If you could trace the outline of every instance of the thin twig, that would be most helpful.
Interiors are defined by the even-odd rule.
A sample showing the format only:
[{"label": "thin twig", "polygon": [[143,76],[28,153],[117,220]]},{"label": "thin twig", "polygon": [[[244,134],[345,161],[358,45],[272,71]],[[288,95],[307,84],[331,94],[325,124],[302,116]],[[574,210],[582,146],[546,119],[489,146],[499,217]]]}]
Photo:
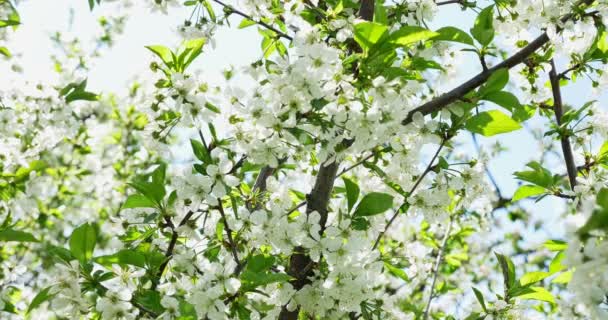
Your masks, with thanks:
[{"label": "thin twig", "polygon": [[430,289],[430,293],[425,309],[423,316],[423,320],[427,320],[432,301],[434,297],[434,291],[439,272],[440,267],[443,257],[444,252],[447,244],[453,223],[453,219],[454,218],[450,217],[449,223],[437,255],[433,272],[433,277]]},{"label": "thin twig", "polygon": [[[420,184],[426,175],[432,170],[434,161],[436,160],[440,152],[446,144],[447,139],[443,139],[439,147],[428,164],[426,168],[409,191],[407,194],[408,199],[417,188]],[[395,212],[382,232],[378,236],[372,248],[372,249],[376,249],[380,241],[384,235],[388,230],[399,214],[401,210],[407,203],[407,197],[403,204]]]},{"label": "thin twig", "polygon": [[[519,64],[543,46],[549,42],[549,37],[545,31],[542,34],[519,51],[495,66],[484,71],[473,77],[459,86],[444,94],[410,111],[402,122],[403,126],[412,122],[414,113],[421,112],[424,116],[440,110],[464,96],[468,93],[486,82],[491,75],[498,70],[503,68],[510,69]],[[559,20],[563,23],[571,19],[575,14],[566,14]],[[580,0],[575,6],[590,4],[594,0]]]},{"label": "thin twig", "polygon": [[[177,242],[178,236],[177,228],[174,225],[172,221],[169,217],[165,216],[165,221],[172,231],[171,238],[170,242],[167,249],[165,253],[165,260],[159,267],[157,274],[157,279],[160,280],[160,279],[170,260],[173,254],[173,252]],[[184,226],[196,211],[189,211],[184,217],[179,224],[178,227]],[[154,290],[158,284],[159,281],[156,281],[152,285],[152,289]]]},{"label": "thin twig", "polygon": [[231,251],[234,259],[237,264],[237,268],[236,268],[235,273],[239,274],[236,270],[240,270],[241,263],[239,257],[238,259],[238,255],[237,248],[232,236],[232,231],[229,225],[228,224],[221,199],[218,199],[218,209],[221,215],[224,224],[224,228],[226,232]]},{"label": "thin twig", "polygon": [[274,32],[280,37],[282,37],[291,41],[293,40],[293,38],[285,33],[266,23],[265,22],[253,19],[251,16],[241,11],[234,8],[234,7],[219,0],[212,0],[216,3],[220,5],[225,8],[229,9],[231,12],[241,16],[245,18]]}]

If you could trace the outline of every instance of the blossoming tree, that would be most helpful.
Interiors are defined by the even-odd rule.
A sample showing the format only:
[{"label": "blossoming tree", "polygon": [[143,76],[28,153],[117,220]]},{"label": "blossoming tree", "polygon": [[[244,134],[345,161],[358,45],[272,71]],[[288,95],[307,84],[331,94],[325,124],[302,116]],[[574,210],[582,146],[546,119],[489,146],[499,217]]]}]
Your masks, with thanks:
[{"label": "blossoming tree", "polygon": [[[149,44],[151,71],[129,85],[125,94],[89,91],[85,77],[100,48],[113,46],[135,6],[131,1],[88,0],[91,11],[107,7],[114,13],[99,20],[100,32],[91,40],[67,39],[57,32],[52,39],[63,51],[52,57],[61,81],[41,84],[26,80],[0,91],[0,319],[575,319],[608,319],[608,114],[604,100],[595,101],[608,87],[608,36],[608,0],[417,0],[405,1],[359,0],[188,0],[146,0],[149,9],[168,13],[171,7],[186,7],[192,15],[175,17],[179,47]],[[521,184],[512,196],[500,191],[488,166],[503,151],[481,147],[477,140],[529,128],[529,122],[537,125],[536,137],[541,146],[534,160],[512,174]],[[223,83],[211,83],[193,62],[205,59],[205,49],[225,39],[214,36],[222,28],[257,28],[261,41],[258,60],[245,62],[247,68],[226,70]],[[522,203],[540,200],[563,204],[564,235],[531,249],[519,245],[526,233],[508,232],[494,244],[481,240],[504,228],[498,221],[500,215],[530,228],[545,228],[550,221],[532,221]],[[21,23],[18,2],[0,0],[0,39],[8,40]],[[570,105],[562,89],[577,81],[595,88],[583,105]],[[440,11],[456,7],[464,17],[473,17],[467,30],[433,19]],[[475,57],[477,74],[458,83],[453,81],[462,57]],[[11,73],[19,74],[19,49],[0,42],[1,64],[14,64]],[[245,89],[232,79],[238,75],[254,84]],[[189,161],[176,161],[176,153],[185,154]],[[187,135],[187,146],[176,149]],[[430,21],[443,27],[429,28]]]}]

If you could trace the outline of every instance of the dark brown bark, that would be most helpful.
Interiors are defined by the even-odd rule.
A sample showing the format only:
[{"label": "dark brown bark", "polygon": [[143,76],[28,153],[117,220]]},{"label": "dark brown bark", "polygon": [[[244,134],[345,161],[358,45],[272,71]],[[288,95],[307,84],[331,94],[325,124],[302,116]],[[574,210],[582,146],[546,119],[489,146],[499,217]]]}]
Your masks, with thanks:
[{"label": "dark brown bark", "polygon": [[[563,109],[563,105],[560,87],[559,83],[560,79],[557,73],[554,61],[552,58],[551,63],[552,68],[549,73],[550,81],[552,89],[554,103],[553,104],[553,109],[558,127],[562,125]],[[574,157],[568,135],[564,133],[560,133],[560,140],[566,166],[571,190],[577,185],[576,179],[578,172],[577,167],[574,161]]]}]

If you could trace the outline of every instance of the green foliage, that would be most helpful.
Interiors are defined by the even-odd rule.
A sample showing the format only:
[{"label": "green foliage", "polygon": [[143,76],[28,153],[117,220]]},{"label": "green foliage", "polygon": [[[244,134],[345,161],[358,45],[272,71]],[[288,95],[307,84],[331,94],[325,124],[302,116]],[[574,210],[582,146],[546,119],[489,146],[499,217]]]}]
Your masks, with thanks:
[{"label": "green foliage", "polygon": [[21,24],[21,21],[19,13],[10,1],[0,1],[0,11],[4,15],[7,11],[6,19],[0,19],[0,28],[3,28],[11,26],[16,26]]},{"label": "green foliage", "polygon": [[145,47],[161,59],[165,67],[160,69],[168,76],[170,76],[170,71],[173,71],[183,73],[186,69],[201,53],[206,40],[205,38],[188,40],[184,41],[180,48],[175,52],[164,46],[160,45],[152,45]]},{"label": "green foliage", "polygon": [[67,86],[60,90],[60,95],[64,97],[66,103],[68,103],[79,100],[91,101],[95,101],[99,99],[99,97],[97,94],[85,90],[87,82],[87,79],[86,79],[79,83],[71,83],[67,85]]},{"label": "green foliage", "polygon": [[348,178],[344,177],[342,178],[345,186],[349,213],[351,211],[358,199],[360,190],[358,185],[352,180]]},{"label": "green foliage", "polygon": [[244,291],[250,291],[255,289],[256,287],[278,282],[285,282],[290,280],[293,278],[287,274],[270,272],[270,268],[274,265],[275,259],[273,256],[255,255],[250,257],[244,271],[241,274],[241,279]]},{"label": "green foliage", "polygon": [[489,45],[492,41],[494,37],[495,31],[493,27],[493,23],[494,17],[493,18],[494,10],[494,5],[490,5],[481,11],[475,21],[474,26],[470,31],[473,36],[479,43],[485,47]]},{"label": "green foliage", "polygon": [[94,226],[88,223],[85,223],[74,230],[69,240],[69,245],[71,254],[82,263],[88,262],[92,257],[94,249],[96,245],[97,237],[97,232]]},{"label": "green foliage", "polygon": [[587,238],[592,230],[608,230],[608,188],[603,188],[597,193],[596,201],[598,209],[594,210],[591,216],[587,221],[577,232],[582,239]]},{"label": "green foliage", "polygon": [[1,229],[0,227],[0,242],[7,242],[11,241],[18,242],[38,242],[38,240],[31,234],[27,232],[16,230],[9,228]]},{"label": "green foliage", "polygon": [[439,29],[435,31],[438,35],[433,40],[440,41],[446,41],[457,42],[462,43],[468,45],[474,45],[474,42],[470,35],[462,30],[451,26],[447,26],[449,27],[444,27]]},{"label": "green foliage", "polygon": [[472,291],[473,290],[476,297],[483,310],[487,313],[487,309],[483,295],[479,290],[474,287],[472,287]]},{"label": "green foliage", "polygon": [[505,87],[509,80],[509,73],[508,69],[504,68],[497,70],[491,74],[485,84],[481,86],[478,91],[478,95],[483,98],[487,94],[496,92],[501,90]]},{"label": "green foliage", "polygon": [[545,168],[539,163],[535,161],[533,161],[526,164],[526,166],[533,170],[521,171],[515,172],[514,174],[517,179],[528,182],[546,189],[552,189],[562,178],[558,175],[553,175],[549,170]]},{"label": "green foliage", "polygon": [[26,314],[30,313],[30,312],[38,307],[43,303],[46,301],[50,300],[55,295],[50,293],[52,286],[50,286],[43,289],[34,297],[30,303],[26,312]]},{"label": "green foliage", "polygon": [[372,192],[365,195],[361,200],[354,212],[353,216],[356,217],[369,216],[379,214],[384,212],[392,207],[393,203],[393,196],[385,193]]},{"label": "green foliage", "polygon": [[547,193],[547,190],[543,187],[536,185],[521,185],[515,192],[512,198],[512,201],[517,201],[526,198],[536,196]]},{"label": "green foliage", "polygon": [[513,131],[520,129],[521,125],[503,113],[497,110],[491,110],[489,111],[480,112],[467,120],[464,126],[471,132],[480,134],[484,136],[490,136]]}]

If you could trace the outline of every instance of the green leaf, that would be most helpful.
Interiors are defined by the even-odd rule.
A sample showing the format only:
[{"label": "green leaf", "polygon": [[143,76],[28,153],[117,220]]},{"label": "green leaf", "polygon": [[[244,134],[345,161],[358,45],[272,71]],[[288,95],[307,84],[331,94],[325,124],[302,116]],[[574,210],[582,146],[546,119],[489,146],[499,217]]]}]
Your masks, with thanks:
[{"label": "green leaf", "polygon": [[517,297],[521,299],[536,300],[548,302],[554,304],[555,300],[552,294],[544,288],[542,287],[531,287],[530,289],[532,292],[520,295]]},{"label": "green leaf", "polygon": [[91,259],[96,244],[96,240],[97,236],[96,231],[94,227],[88,223],[86,223],[75,229],[70,237],[69,242],[70,250],[73,256],[81,262],[84,263]]},{"label": "green leaf", "polygon": [[163,184],[159,184],[143,181],[133,181],[127,184],[135,189],[150,200],[154,201],[158,206],[161,203],[166,193],[165,189]]},{"label": "green leaf", "polygon": [[604,53],[608,52],[608,32],[606,31],[604,31],[598,39],[597,45],[597,49]]},{"label": "green leaf", "polygon": [[598,162],[608,164],[608,141],[605,141],[601,147],[598,153],[597,160],[598,158]]},{"label": "green leaf", "polygon": [[345,185],[348,208],[349,212],[350,212],[357,201],[358,199],[360,190],[358,185],[353,181],[349,178],[343,177],[344,185]]},{"label": "green leaf", "polygon": [[7,47],[1,46],[0,47],[0,55],[2,55],[8,58],[10,58],[12,56],[10,52]]},{"label": "green leaf", "polygon": [[26,312],[26,314],[28,314],[33,310],[40,306],[40,305],[46,301],[50,300],[55,294],[50,294],[50,290],[53,286],[49,286],[40,291],[32,300],[30,303]]},{"label": "green leaf", "polygon": [[527,120],[534,116],[536,112],[536,108],[532,106],[528,105],[519,105],[521,106],[515,108],[512,112],[512,117],[515,121],[520,122],[526,121]]},{"label": "green leaf", "polygon": [[257,273],[269,270],[274,264],[275,260],[274,256],[256,255],[249,257],[246,268],[251,271]]},{"label": "green leaf", "polygon": [[94,101],[98,100],[99,96],[96,94],[85,90],[87,82],[87,79],[86,79],[79,83],[70,83],[60,91],[60,95],[64,96],[66,103],[68,103],[79,100]]},{"label": "green leaf", "polygon": [[112,264],[127,265],[131,265],[136,266],[142,268],[146,268],[146,259],[145,255],[141,252],[137,250],[127,249],[123,249],[111,255],[106,255],[93,258],[95,262],[107,266],[111,266]]},{"label": "green leaf", "polygon": [[125,202],[122,207],[123,209],[136,208],[156,208],[157,204],[152,201],[146,197],[142,195],[138,194],[135,194],[128,196]]},{"label": "green leaf", "polygon": [[475,21],[474,26],[470,31],[473,36],[478,42],[484,46],[488,45],[493,41],[495,30],[494,32],[493,23],[494,5],[490,5],[481,11],[477,17]]},{"label": "green leaf", "polygon": [[394,266],[387,262],[384,263],[385,269],[386,267],[389,272],[389,273],[396,277],[397,277],[407,282],[409,282],[409,278],[403,268],[399,268]]},{"label": "green leaf", "polygon": [[608,209],[602,209],[600,210],[595,210],[587,221],[584,226],[580,228],[577,232],[582,238],[585,238],[591,231],[596,230],[604,230],[608,229]]},{"label": "green leaf", "polygon": [[521,286],[524,286],[535,283],[544,279],[551,275],[550,273],[541,271],[533,271],[535,272],[530,272],[523,275],[519,280]]},{"label": "green leaf", "polygon": [[168,48],[164,46],[160,45],[153,45],[149,46],[145,46],[145,49],[146,48],[158,56],[169,69],[172,69],[174,65],[175,61],[175,56],[172,51]]},{"label": "green leaf", "polygon": [[608,210],[608,188],[601,188],[596,197],[596,201],[597,205],[601,207],[606,210]]},{"label": "green leaf", "polygon": [[550,171],[542,166],[541,164],[535,161],[527,163],[527,167],[531,168],[533,170],[515,172],[514,174],[517,179],[529,182],[536,185],[549,189],[554,185],[554,179]]},{"label": "green leaf", "polygon": [[522,199],[539,195],[549,192],[545,188],[540,186],[534,185],[521,185],[516,191],[513,197],[512,196],[512,201],[517,201]]},{"label": "green leaf", "polygon": [[566,267],[562,262],[565,257],[565,252],[563,251],[559,251],[552,260],[549,265],[549,272],[550,274],[554,274],[563,270],[567,269],[567,265]]},{"label": "green leaf", "polygon": [[497,110],[491,110],[478,113],[466,121],[465,126],[469,131],[480,134],[484,136],[492,136],[517,130],[521,128],[521,125],[503,113]]},{"label": "green leaf", "polygon": [[455,27],[447,26],[449,27],[444,27],[436,30],[437,36],[432,40],[439,41],[448,41],[457,42],[469,45],[474,45],[473,40],[470,35],[463,31]]},{"label": "green leaf", "polygon": [[183,45],[185,50],[180,54],[178,59],[181,67],[180,70],[182,72],[193,62],[195,58],[199,56],[202,52],[202,49],[206,41],[206,38],[201,38],[197,39],[193,39],[185,41]]},{"label": "green leaf", "polygon": [[246,18],[242,20],[238,26],[238,29],[243,29],[256,24],[256,22],[252,20]]},{"label": "green leaf", "polygon": [[208,164],[212,163],[212,159],[210,155],[204,145],[200,141],[193,139],[191,139],[191,147],[192,145],[193,152],[197,159],[201,160],[204,163]]},{"label": "green leaf", "polygon": [[490,101],[512,112],[516,109],[522,107],[517,97],[510,92],[502,91],[497,91],[493,92],[489,92],[481,98],[484,100]]},{"label": "green leaf", "polygon": [[355,217],[376,215],[384,212],[392,207],[393,203],[393,196],[385,193],[372,192],[364,196],[355,210],[353,216]]},{"label": "green leaf", "polygon": [[208,0],[202,0],[202,3],[206,9],[212,22],[216,22],[216,16],[214,11],[213,8]]},{"label": "green leaf", "polygon": [[472,287],[472,288],[477,299],[481,306],[485,313],[486,311],[487,313],[487,309],[484,298],[482,294],[479,290],[474,287]]},{"label": "green leaf", "polygon": [[241,280],[243,283],[243,291],[250,291],[259,286],[263,286],[269,284],[279,282],[287,282],[293,278],[287,274],[281,273],[257,272],[247,269],[241,274]]},{"label": "green leaf", "polygon": [[435,37],[439,35],[438,33],[421,27],[415,26],[403,26],[395,32],[391,33],[387,41],[391,44],[399,46],[405,46],[421,41],[427,40]]},{"label": "green leaf", "polygon": [[22,231],[12,229],[8,228],[10,229],[4,229],[0,230],[0,242],[38,242],[38,241],[32,234]]},{"label": "green leaf", "polygon": [[572,277],[574,270],[569,270],[567,271],[562,273],[557,276],[553,279],[552,279],[551,283],[564,284],[565,284],[569,283]]},{"label": "green leaf", "polygon": [[511,259],[501,254],[495,252],[495,256],[496,256],[500,266],[503,276],[504,283],[507,290],[510,290],[515,284],[516,277],[515,272],[515,268],[513,263]]},{"label": "green leaf", "polygon": [[374,13],[373,22],[379,23],[385,25],[388,23],[388,19],[386,9],[383,4],[383,1],[375,1],[375,6]]},{"label": "green leaf", "polygon": [[490,93],[501,91],[505,87],[509,80],[509,71],[505,68],[501,68],[492,73],[488,78],[484,85],[478,90],[478,94],[483,98]]},{"label": "green leaf", "polygon": [[134,295],[133,299],[138,303],[143,306],[147,309],[152,311],[158,314],[164,313],[164,308],[161,303],[160,293],[155,290],[145,290],[143,291],[137,291]]},{"label": "green leaf", "polygon": [[354,37],[355,41],[359,44],[364,51],[366,51],[374,45],[384,39],[388,36],[388,27],[384,25],[377,23],[366,21],[355,24]]},{"label": "green leaf", "polygon": [[544,243],[544,247],[551,251],[561,251],[566,250],[568,246],[567,242],[559,240],[549,240]]}]

